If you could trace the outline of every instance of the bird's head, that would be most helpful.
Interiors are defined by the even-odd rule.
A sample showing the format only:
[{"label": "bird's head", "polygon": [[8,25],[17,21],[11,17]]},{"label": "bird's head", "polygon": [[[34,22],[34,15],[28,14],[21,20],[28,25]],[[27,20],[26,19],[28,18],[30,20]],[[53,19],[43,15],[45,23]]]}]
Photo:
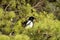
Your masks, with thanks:
[{"label": "bird's head", "polygon": [[32,16],[31,17],[30,16],[28,20],[34,21],[32,20],[36,19]]}]

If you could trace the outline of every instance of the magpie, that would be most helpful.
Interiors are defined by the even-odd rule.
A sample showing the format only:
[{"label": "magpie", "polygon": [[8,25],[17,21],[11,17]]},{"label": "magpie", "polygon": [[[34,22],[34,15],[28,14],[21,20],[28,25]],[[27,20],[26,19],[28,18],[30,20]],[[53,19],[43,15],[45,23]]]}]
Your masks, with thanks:
[{"label": "magpie", "polygon": [[30,18],[21,24],[26,28],[32,28],[34,23],[35,22],[33,22],[35,18],[32,16],[30,17],[28,17]]}]

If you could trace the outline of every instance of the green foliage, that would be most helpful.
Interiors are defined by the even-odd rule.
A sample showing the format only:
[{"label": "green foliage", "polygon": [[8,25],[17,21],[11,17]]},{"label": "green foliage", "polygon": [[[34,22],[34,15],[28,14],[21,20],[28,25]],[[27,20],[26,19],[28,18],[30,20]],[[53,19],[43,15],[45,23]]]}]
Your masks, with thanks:
[{"label": "green foliage", "polygon": [[14,11],[10,11],[12,12],[8,12],[8,14],[10,18],[14,18],[15,16],[15,15]]},{"label": "green foliage", "polygon": [[[12,8],[15,8],[16,6],[16,1],[15,0],[11,0],[10,3]],[[13,3],[13,4],[12,5],[12,3]]]},{"label": "green foliage", "polygon": [[30,40],[30,39],[27,35],[21,34],[22,35],[17,35],[15,36],[15,40]]},{"label": "green foliage", "polygon": [[5,19],[9,19],[17,17],[16,16],[14,11],[7,12],[6,10],[4,17]]},{"label": "green foliage", "polygon": [[2,13],[4,13],[2,8],[0,8],[0,19],[4,17],[4,14]]},{"label": "green foliage", "polygon": [[[1,5],[2,7],[0,7],[0,32],[2,33],[0,34],[0,40],[60,40],[60,21],[56,18],[57,15],[56,16],[53,14],[58,13],[58,18],[60,16],[60,12],[59,11],[60,11],[60,6],[59,5],[60,2],[58,2],[59,0],[57,0],[57,2],[53,2],[53,3],[47,1],[46,5],[43,10],[45,10],[46,11],[38,12],[36,11],[36,9],[35,9],[31,6],[31,4],[29,4],[30,2],[29,1],[33,2],[34,1],[34,2],[39,2],[37,0],[32,0],[32,1],[31,0],[2,0]],[[34,25],[33,28],[30,28],[30,29],[26,29],[22,26],[22,22],[23,22],[28,19],[30,16],[34,16],[35,17]],[[6,5],[6,3],[9,4],[5,8],[7,7],[8,10],[9,10],[9,8],[11,8],[11,10],[10,11],[8,11],[3,8],[4,7],[3,5]],[[9,34],[14,31],[15,34],[10,36]],[[27,4],[26,2],[28,2]],[[56,6],[58,6],[57,8]],[[55,3],[57,3],[55,4]],[[58,10],[56,11],[56,10]],[[33,4],[32,4],[33,5]],[[35,4],[34,5],[35,5]],[[8,7],[7,7],[8,6]],[[46,12],[47,11],[47,12]]]},{"label": "green foliage", "polygon": [[8,36],[4,35],[0,35],[0,40],[10,40],[10,38]]},{"label": "green foliage", "polygon": [[15,24],[14,29],[15,30],[17,34],[21,32],[23,29],[21,24],[21,20],[20,20]]}]

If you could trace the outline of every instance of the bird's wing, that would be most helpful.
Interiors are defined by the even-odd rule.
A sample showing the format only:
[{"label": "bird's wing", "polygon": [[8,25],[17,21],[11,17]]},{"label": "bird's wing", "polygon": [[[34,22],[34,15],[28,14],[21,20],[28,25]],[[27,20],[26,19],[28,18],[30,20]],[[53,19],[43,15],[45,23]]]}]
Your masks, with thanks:
[{"label": "bird's wing", "polygon": [[31,22],[32,21],[28,21],[26,25],[29,25]]}]

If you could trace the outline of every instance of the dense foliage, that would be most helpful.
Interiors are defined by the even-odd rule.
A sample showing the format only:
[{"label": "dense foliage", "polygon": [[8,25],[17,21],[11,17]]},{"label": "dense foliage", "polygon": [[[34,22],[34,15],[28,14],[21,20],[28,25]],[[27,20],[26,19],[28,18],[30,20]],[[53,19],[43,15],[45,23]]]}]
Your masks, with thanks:
[{"label": "dense foliage", "polygon": [[[59,19],[60,15],[60,0],[51,0],[53,1],[49,0],[0,0],[0,40],[60,40],[60,17]],[[26,29],[22,26],[22,22],[23,22],[29,18],[31,16],[33,16],[37,19],[35,19],[33,28],[27,29]]]}]

